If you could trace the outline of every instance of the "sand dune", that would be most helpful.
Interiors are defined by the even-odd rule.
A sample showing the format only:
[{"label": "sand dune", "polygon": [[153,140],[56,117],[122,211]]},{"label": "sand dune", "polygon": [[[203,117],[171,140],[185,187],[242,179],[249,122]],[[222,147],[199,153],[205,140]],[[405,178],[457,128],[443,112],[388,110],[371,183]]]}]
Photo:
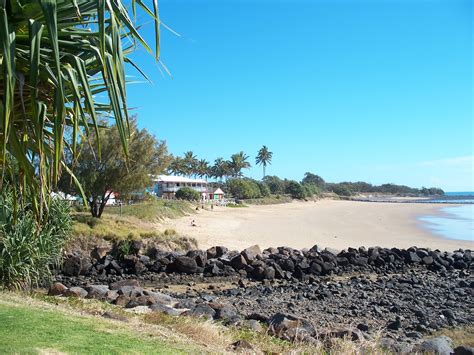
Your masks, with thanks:
[{"label": "sand dune", "polygon": [[[423,215],[437,215],[441,206],[433,204],[407,204],[322,200],[315,202],[295,202],[286,204],[263,206],[251,206],[247,208],[235,208],[215,207],[213,211],[201,211],[195,215],[165,222],[162,228],[174,228],[181,234],[198,239],[201,249],[216,245],[224,245],[230,248],[241,249],[257,243],[262,247],[290,246],[296,248],[308,248],[316,244],[337,249],[362,246],[409,247],[414,245],[452,251],[458,248],[474,248],[474,242],[445,239],[432,234],[422,226],[417,217]],[[190,221],[194,218],[198,226],[192,227]]]}]

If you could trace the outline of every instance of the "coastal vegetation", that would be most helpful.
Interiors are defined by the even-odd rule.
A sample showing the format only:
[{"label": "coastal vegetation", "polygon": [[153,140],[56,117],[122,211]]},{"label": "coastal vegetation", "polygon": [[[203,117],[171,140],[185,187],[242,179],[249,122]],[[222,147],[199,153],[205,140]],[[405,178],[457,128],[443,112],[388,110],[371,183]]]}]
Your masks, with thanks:
[{"label": "coastal vegetation", "polygon": [[[134,192],[140,192],[152,185],[151,175],[162,173],[168,166],[172,158],[164,141],[159,141],[145,129],[137,129],[136,120],[132,119],[130,123],[130,138],[128,142],[129,152],[127,157],[122,149],[117,149],[120,145],[120,137],[117,127],[103,128],[99,130],[99,137],[93,132],[88,140],[82,143],[79,156],[75,157],[68,154],[67,165],[74,173],[82,188],[86,197],[90,212],[93,217],[100,218],[111,195],[120,194],[121,201],[127,201],[131,199]],[[58,187],[61,192],[77,196],[81,196],[77,186],[68,175],[63,175],[59,182]],[[97,155],[96,148],[101,141],[101,157]]]}]

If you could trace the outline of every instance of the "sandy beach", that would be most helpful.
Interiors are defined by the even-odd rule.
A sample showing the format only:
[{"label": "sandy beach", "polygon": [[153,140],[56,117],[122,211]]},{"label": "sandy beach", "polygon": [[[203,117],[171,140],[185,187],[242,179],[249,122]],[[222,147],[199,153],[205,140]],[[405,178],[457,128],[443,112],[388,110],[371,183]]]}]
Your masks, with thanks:
[{"label": "sandy beach", "polygon": [[[213,211],[201,210],[195,215],[167,221],[161,227],[172,228],[182,235],[196,238],[201,249],[217,245],[222,245],[239,250],[257,243],[264,248],[269,247],[288,246],[296,248],[310,248],[315,244],[336,249],[344,249],[350,246],[354,247],[363,246],[404,247],[416,246],[451,251],[460,248],[474,248],[474,241],[448,240],[433,234],[422,226],[421,222],[417,220],[418,216],[439,214],[441,206],[434,204],[379,203],[327,200],[322,200],[315,202],[295,202],[284,204],[237,208],[215,207]],[[192,227],[190,221],[194,218],[198,226]]]}]

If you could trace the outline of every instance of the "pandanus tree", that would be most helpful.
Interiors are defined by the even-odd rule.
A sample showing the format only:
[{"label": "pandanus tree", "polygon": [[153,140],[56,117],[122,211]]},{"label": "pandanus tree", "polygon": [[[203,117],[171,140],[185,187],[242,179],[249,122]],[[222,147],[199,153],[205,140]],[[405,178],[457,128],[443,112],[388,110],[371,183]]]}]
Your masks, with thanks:
[{"label": "pandanus tree", "polygon": [[[120,0],[0,0],[0,167],[2,176],[14,175],[23,200],[30,202],[39,219],[48,204],[51,193],[63,170],[74,177],[64,158],[67,152],[73,155],[73,161],[77,157],[79,142],[87,140],[92,130],[99,137],[99,119],[113,118],[125,154],[128,155],[129,123],[126,90],[125,68],[127,63],[145,75],[132,61],[129,55],[140,43],[149,53],[154,53],[139,32],[135,19],[137,14],[146,14],[152,18],[155,31],[155,59],[159,60],[160,22],[158,15],[157,0],[149,1],[131,0],[129,8]],[[97,153],[100,158],[100,141],[97,141]]]},{"label": "pandanus tree", "polygon": [[256,163],[257,165],[261,165],[263,168],[263,178],[265,178],[265,172],[266,166],[271,164],[273,153],[269,151],[267,146],[263,145],[261,149],[259,150],[257,155],[256,158]]}]

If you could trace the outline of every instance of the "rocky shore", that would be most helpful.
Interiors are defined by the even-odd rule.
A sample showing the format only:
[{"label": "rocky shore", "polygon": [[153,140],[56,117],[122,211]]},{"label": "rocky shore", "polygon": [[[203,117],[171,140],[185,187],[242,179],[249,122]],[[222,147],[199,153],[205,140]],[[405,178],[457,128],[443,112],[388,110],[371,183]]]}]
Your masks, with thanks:
[{"label": "rocky shore", "polygon": [[264,329],[275,336],[292,341],[317,342],[336,337],[346,337],[355,341],[375,339],[394,352],[429,351],[432,346],[444,353],[454,352],[448,339],[425,340],[429,335],[440,329],[449,327],[472,326],[474,322],[474,279],[470,276],[474,268],[471,250],[459,250],[452,253],[415,247],[407,249],[367,248],[349,249],[339,252],[314,246],[310,249],[298,250],[285,247],[261,250],[256,245],[239,252],[219,246],[205,250],[192,250],[186,253],[169,252],[145,247],[140,241],[119,243],[112,249],[97,247],[88,254],[77,252],[67,256],[49,294],[100,299],[139,312],[162,312],[175,316],[193,316],[217,320],[229,326],[246,327],[258,332]]}]

